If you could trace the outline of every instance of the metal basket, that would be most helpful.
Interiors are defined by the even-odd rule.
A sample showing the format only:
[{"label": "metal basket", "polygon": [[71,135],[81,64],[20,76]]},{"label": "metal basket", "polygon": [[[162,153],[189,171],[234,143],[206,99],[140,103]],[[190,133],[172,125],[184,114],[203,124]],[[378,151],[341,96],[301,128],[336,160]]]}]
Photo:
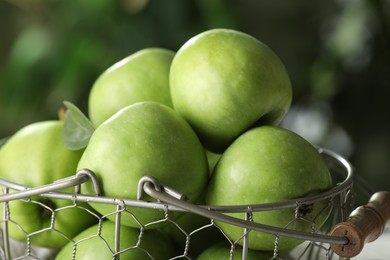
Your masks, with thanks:
[{"label": "metal basket", "polygon": [[[0,179],[0,184],[3,188],[3,193],[0,197],[0,203],[4,203],[4,209],[3,216],[0,222],[2,231],[2,239],[0,246],[0,259],[53,259],[56,252],[47,249],[37,248],[30,244],[30,237],[34,234],[26,234],[26,242],[16,242],[8,237],[8,226],[11,220],[8,205],[12,200],[25,200],[28,204],[33,196],[41,196],[49,198],[71,200],[76,205],[81,202],[90,202],[116,205],[116,210],[110,215],[115,215],[116,230],[114,247],[110,249],[112,253],[112,259],[119,259],[123,250],[119,246],[119,229],[121,225],[121,215],[131,213],[132,208],[139,207],[163,211],[165,215],[161,222],[166,221],[174,225],[180,226],[170,216],[170,212],[179,211],[185,214],[196,214],[206,218],[210,221],[205,225],[189,232],[184,232],[184,239],[183,246],[172,259],[191,259],[191,253],[192,239],[196,233],[212,227],[220,231],[230,245],[231,249],[227,259],[233,259],[234,250],[242,250],[242,259],[247,259],[249,232],[264,232],[275,236],[275,244],[273,254],[273,259],[332,259],[339,256],[333,248],[344,247],[350,243],[350,238],[346,236],[329,234],[329,230],[338,223],[342,223],[346,221],[353,209],[354,194],[353,185],[356,181],[351,164],[341,156],[331,151],[319,148],[319,152],[326,162],[334,180],[335,186],[329,190],[317,195],[286,201],[264,204],[232,206],[222,206],[198,205],[186,202],[181,194],[159,182],[151,176],[146,176],[139,181],[138,190],[138,200],[101,196],[98,181],[93,172],[87,169],[81,170],[71,177],[59,180],[51,184],[38,187],[28,187],[2,179]],[[314,226],[312,232],[304,232],[290,229],[288,224],[284,227],[275,227],[253,222],[251,215],[255,212],[291,208],[296,213],[291,216],[291,222],[301,219],[298,213],[302,206],[311,204],[321,200],[327,200],[332,208],[331,216],[327,225],[328,229],[316,229]],[[279,239],[284,236],[307,241],[286,256],[280,256],[278,245]],[[242,238],[238,241],[231,241],[218,226],[222,222],[242,228]],[[82,184],[92,180],[97,195],[86,195],[82,193],[80,188]],[[143,200],[145,193],[154,198],[156,202],[150,202]],[[74,193],[58,192],[68,187],[74,187]],[[242,213],[243,219],[230,216],[227,213]],[[103,221],[108,216],[99,216],[99,222]],[[351,257],[341,254],[340,259]],[[144,228],[140,226],[140,233]],[[48,229],[54,229],[51,225]],[[56,231],[61,233],[61,229]]]}]

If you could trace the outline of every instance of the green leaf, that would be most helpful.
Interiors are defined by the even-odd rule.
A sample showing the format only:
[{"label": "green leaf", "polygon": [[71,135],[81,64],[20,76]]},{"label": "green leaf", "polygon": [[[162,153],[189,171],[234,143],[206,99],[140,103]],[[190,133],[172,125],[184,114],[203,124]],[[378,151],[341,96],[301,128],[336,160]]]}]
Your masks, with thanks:
[{"label": "green leaf", "polygon": [[67,147],[72,150],[80,150],[86,147],[95,129],[89,119],[73,104],[67,101],[64,101],[64,105],[66,106],[67,110],[66,110],[64,119],[63,138],[64,142]]}]

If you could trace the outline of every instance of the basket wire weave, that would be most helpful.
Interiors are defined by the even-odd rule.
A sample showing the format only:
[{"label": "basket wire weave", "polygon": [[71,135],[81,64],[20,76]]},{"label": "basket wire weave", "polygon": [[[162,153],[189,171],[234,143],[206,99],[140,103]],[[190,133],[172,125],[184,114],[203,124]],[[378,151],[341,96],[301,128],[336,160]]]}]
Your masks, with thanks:
[{"label": "basket wire weave", "polygon": [[[36,187],[28,187],[2,179],[0,181],[4,193],[0,197],[0,203],[4,203],[2,217],[0,221],[2,232],[2,239],[0,246],[0,259],[52,259],[54,253],[50,251],[37,250],[31,245],[30,238],[40,232],[57,232],[70,242],[74,242],[74,255],[77,254],[77,242],[67,237],[61,230],[57,230],[55,224],[55,215],[62,210],[69,210],[74,207],[87,211],[95,216],[100,224],[109,216],[115,216],[116,230],[114,247],[110,249],[112,253],[112,259],[119,259],[121,254],[129,250],[142,250],[138,243],[125,249],[119,247],[119,235],[122,215],[127,213],[137,220],[130,210],[134,207],[141,207],[164,211],[165,217],[157,222],[167,222],[182,231],[185,241],[184,246],[173,259],[192,259],[191,253],[192,239],[196,233],[204,232],[212,228],[217,229],[224,236],[231,247],[231,252],[227,258],[233,259],[233,250],[242,250],[242,259],[247,259],[249,232],[259,231],[275,235],[275,245],[273,259],[281,259],[278,246],[279,238],[285,236],[305,240],[304,244],[295,255],[295,259],[333,259],[334,255],[329,244],[344,244],[348,242],[346,238],[333,236],[326,234],[326,230],[319,230],[313,225],[312,232],[305,232],[289,229],[289,225],[295,221],[306,221],[298,215],[300,207],[322,200],[328,200],[332,211],[329,225],[344,221],[353,209],[353,184],[355,180],[352,167],[349,162],[339,155],[331,151],[319,148],[320,153],[326,162],[331,172],[336,185],[331,189],[316,195],[287,201],[264,204],[231,206],[221,206],[197,205],[186,202],[181,194],[170,188],[165,186],[152,177],[146,176],[140,180],[138,188],[138,200],[133,200],[101,196],[98,182],[93,172],[86,169],[78,171],[75,175],[44,186]],[[8,225],[18,225],[12,218],[12,214],[9,210],[8,204],[15,200],[21,200],[27,203],[40,203],[31,199],[32,196],[41,196],[54,199],[63,199],[73,201],[73,206],[57,209],[46,208],[52,215],[52,224],[46,228],[33,233],[26,233],[26,242],[17,244],[20,253],[13,252],[12,242],[8,235]],[[284,227],[273,227],[252,221],[252,212],[291,208],[295,209],[295,215],[291,217],[291,222]],[[170,218],[170,211],[181,211],[187,214],[197,214],[210,220],[207,224],[189,232],[182,230],[179,224]],[[79,202],[90,202],[116,205],[116,210],[108,215],[101,216],[79,205]],[[241,227],[243,231],[241,239],[242,246],[238,246],[238,241],[231,241],[218,226],[218,221]],[[94,185],[96,195],[86,195],[81,193],[81,184],[91,180]],[[140,223],[140,241],[146,227],[159,223]],[[232,217],[224,213],[243,213],[244,219]],[[155,198],[157,202],[148,202],[143,200],[145,194]],[[74,187],[74,193],[57,192],[67,187]],[[294,259],[289,256],[283,256],[283,259]],[[41,207],[48,207],[42,204]],[[19,227],[22,231],[24,227]]]}]

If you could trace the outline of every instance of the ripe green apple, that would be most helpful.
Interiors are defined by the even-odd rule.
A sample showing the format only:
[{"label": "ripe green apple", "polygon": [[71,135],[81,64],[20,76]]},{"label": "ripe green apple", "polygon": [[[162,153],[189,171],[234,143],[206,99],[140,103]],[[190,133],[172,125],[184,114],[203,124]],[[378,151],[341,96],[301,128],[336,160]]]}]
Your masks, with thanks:
[{"label": "ripe green apple", "polygon": [[[197,260],[211,260],[230,259],[231,253],[231,245],[226,242],[222,242],[213,245],[208,248],[200,254]],[[273,256],[273,251],[257,251],[248,249],[247,256],[246,260],[270,260]],[[233,254],[233,259],[242,259],[243,252],[241,246],[235,246]]]},{"label": "ripe green apple", "polygon": [[[212,175],[206,195],[206,201],[208,205],[240,205],[269,203],[301,198],[306,196],[315,194],[328,189],[332,186],[332,178],[325,162],[314,146],[302,137],[291,131],[277,126],[261,126],[247,131],[235,140],[222,155]],[[307,221],[298,220],[294,222],[287,228],[310,232],[313,226],[309,221],[315,223],[316,230],[323,225],[330,213],[329,201],[325,200],[298,209],[298,214]],[[253,213],[253,220],[258,223],[284,228],[296,216],[294,207],[280,210],[262,211]],[[251,231],[249,235],[249,247],[258,250],[274,250],[275,235],[255,231]],[[219,223],[221,227],[233,241],[243,236],[243,229],[229,224]],[[285,237],[280,237],[279,250],[288,250],[304,241]],[[236,213],[231,215],[240,218],[244,218],[244,214]]]},{"label": "ripe green apple", "polygon": [[[108,220],[103,222],[101,228],[98,224],[90,227],[79,234],[70,242],[65,246],[61,250],[55,258],[57,260],[69,260],[67,259],[82,260],[114,259],[115,246],[115,223]],[[124,226],[120,226],[120,246],[119,251],[124,251],[119,254],[121,260],[158,259],[170,259],[174,254],[174,247],[169,237],[157,230],[143,230],[142,236],[140,236],[140,230]],[[72,258],[74,248],[76,257]]]},{"label": "ripe green apple", "polygon": [[114,64],[101,74],[95,82],[90,92],[88,102],[90,119],[95,127],[99,125],[119,110],[124,107],[140,101],[155,101],[166,105],[172,107],[172,104],[169,91],[169,72],[171,63],[175,53],[169,50],[161,48],[145,48],[134,53]]},{"label": "ripe green apple", "polygon": [[[137,186],[139,181],[143,176],[148,175],[155,177],[158,181],[186,196],[189,201],[194,201],[204,192],[208,179],[208,164],[204,149],[194,131],[183,118],[170,107],[151,101],[145,101],[128,106],[122,109],[108,120],[96,128],[79,162],[78,169],[86,168],[92,170],[97,176],[100,181],[102,191],[104,196],[137,199]],[[143,225],[158,220],[164,219],[164,212],[152,209],[134,207],[129,209]],[[90,203],[99,213],[106,214],[115,211],[115,206],[111,205]],[[123,214],[122,223],[129,226],[140,227],[139,223],[129,214]],[[84,191],[89,194],[94,194],[92,183],[86,183]],[[171,213],[173,219],[175,214]]]},{"label": "ripe green apple", "polygon": [[202,142],[210,149],[221,152],[239,135],[254,125],[269,124],[278,124],[289,108],[292,100],[292,91],[289,77],[284,65],[278,57],[268,46],[251,36],[238,31],[227,29],[213,29],[199,34],[191,38],[178,50],[171,64],[170,77],[170,89],[172,101],[175,109],[186,119],[199,135]]},{"label": "ripe green apple", "polygon": [[[75,174],[78,162],[82,154],[82,151],[71,151],[64,145],[62,137],[63,123],[60,121],[43,121],[30,124],[22,128],[11,137],[0,150],[0,176],[7,180],[32,187],[36,187],[48,184]],[[20,200],[9,201],[9,236],[17,240],[26,241],[28,235],[43,229],[48,228],[48,230],[41,233],[37,233],[30,236],[30,242],[35,245],[51,248],[59,248],[68,242],[57,230],[63,233],[66,237],[71,238],[85,228],[95,223],[96,219],[84,209],[88,209],[87,204],[77,203],[80,207],[71,207],[74,203],[69,200],[51,199],[39,196],[35,196],[30,199],[38,203],[27,202]],[[53,225],[50,230],[53,213],[55,216]],[[65,191],[74,192],[74,188],[70,188]],[[1,210],[3,210],[4,203],[0,203]],[[44,207],[50,207],[53,211],[48,210]],[[66,209],[63,207],[70,207]]]}]

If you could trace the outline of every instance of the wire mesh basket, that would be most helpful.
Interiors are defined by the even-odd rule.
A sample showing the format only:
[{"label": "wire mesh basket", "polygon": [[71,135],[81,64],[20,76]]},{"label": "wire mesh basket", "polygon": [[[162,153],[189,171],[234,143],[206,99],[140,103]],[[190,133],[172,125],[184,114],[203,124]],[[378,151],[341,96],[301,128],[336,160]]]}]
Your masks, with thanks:
[{"label": "wire mesh basket", "polygon": [[[274,237],[274,248],[268,259],[347,259],[356,255],[362,250],[365,243],[376,239],[383,231],[390,216],[389,192],[384,192],[374,198],[364,207],[354,208],[356,182],[360,180],[354,175],[352,165],[341,156],[331,151],[319,148],[320,152],[327,164],[335,184],[333,188],[316,195],[291,200],[265,204],[230,206],[217,206],[193,204],[184,200],[182,195],[150,176],[146,176],[139,181],[137,200],[101,196],[98,181],[93,172],[87,169],[81,170],[71,177],[40,187],[28,187],[0,179],[3,193],[0,197],[3,210],[0,223],[2,231],[0,250],[0,259],[54,259],[58,251],[34,246],[31,241],[34,236],[46,232],[55,232],[72,244],[72,258],[75,259],[80,252],[79,244],[89,239],[101,239],[111,254],[111,259],[119,259],[127,252],[134,250],[142,251],[147,259],[159,259],[142,247],[145,232],[150,226],[164,224],[179,231],[181,241],[175,243],[176,254],[168,259],[197,259],[196,246],[202,247],[200,233],[217,234],[218,239],[227,245],[229,250],[224,259],[248,259],[250,232],[264,232]],[[61,211],[71,210],[76,208],[95,216],[97,224],[95,235],[79,240],[67,236],[66,230],[59,229],[56,224],[56,218]],[[27,204],[34,203],[43,209],[52,217],[47,227],[29,233],[13,219],[13,213],[8,205],[14,201],[21,201]],[[133,208],[145,208],[162,211],[164,216],[159,220],[149,223],[139,223],[137,242],[123,246],[121,242],[121,219],[126,215],[138,220],[133,212]],[[260,211],[281,210],[291,209],[291,221],[281,228],[254,222],[251,214]],[[300,212],[304,207],[325,199],[327,207],[331,207],[331,215],[323,228],[318,228],[311,220],[307,220]],[[177,219],[172,217],[173,212],[199,216],[203,222],[190,230]],[[85,202],[114,205],[115,209],[109,214],[102,216],[83,206]],[[280,251],[279,240],[283,237],[301,239],[303,243],[287,253]],[[38,197],[73,201],[73,205],[61,208],[53,208],[34,199]],[[221,223],[233,225],[242,229],[242,236],[236,240],[231,240],[220,227]],[[100,234],[104,221],[111,221],[115,226],[111,244]],[[14,241],[9,236],[9,225],[15,226],[26,235],[24,241]],[[81,187],[84,182],[92,182],[97,195],[83,195]],[[297,221],[308,222],[312,227],[310,232],[296,230],[292,228]],[[74,187],[74,192],[59,192],[68,187]],[[157,200],[152,202],[145,200],[145,194]],[[372,191],[363,186],[362,190],[371,195]],[[242,217],[233,217],[230,213],[239,213]]]}]

